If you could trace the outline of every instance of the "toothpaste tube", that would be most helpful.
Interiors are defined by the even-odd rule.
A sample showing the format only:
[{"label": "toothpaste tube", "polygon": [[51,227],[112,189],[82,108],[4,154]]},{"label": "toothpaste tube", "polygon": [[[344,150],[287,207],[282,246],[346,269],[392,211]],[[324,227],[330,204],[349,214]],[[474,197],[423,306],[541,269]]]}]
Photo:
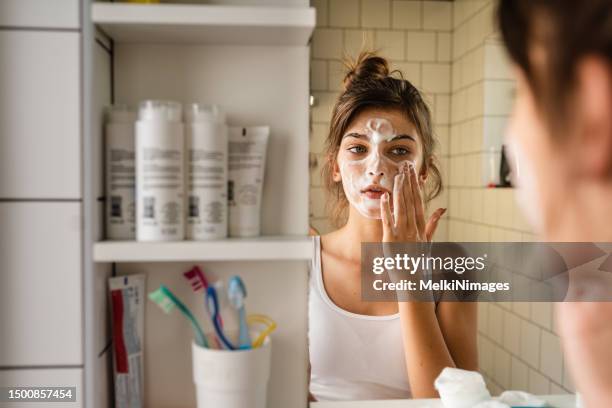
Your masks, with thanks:
[{"label": "toothpaste tube", "polygon": [[144,407],[143,354],[144,317],[145,285],[145,275],[132,275],[109,278],[109,285],[112,322],[113,365],[114,373],[115,399],[115,408],[140,408]]}]

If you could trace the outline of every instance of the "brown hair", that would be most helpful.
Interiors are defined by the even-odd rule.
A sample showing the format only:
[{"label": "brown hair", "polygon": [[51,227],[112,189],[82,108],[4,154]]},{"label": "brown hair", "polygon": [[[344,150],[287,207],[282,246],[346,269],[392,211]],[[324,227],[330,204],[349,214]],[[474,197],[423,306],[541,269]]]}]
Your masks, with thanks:
[{"label": "brown hair", "polygon": [[[553,130],[563,125],[568,108],[569,97],[574,90],[576,64],[583,56],[594,55],[602,57],[610,63],[612,59],[612,2],[608,0],[589,0],[585,1],[567,0],[500,0],[497,12],[497,18],[504,41],[511,58],[523,71],[536,99],[539,108],[544,114],[549,125]],[[541,68],[536,69],[533,58],[534,45],[543,55],[545,62]]]},{"label": "brown hair", "polygon": [[[397,109],[403,112],[414,125],[422,140],[425,169],[420,170],[428,173],[426,188],[426,202],[434,198],[442,191],[441,175],[433,152],[437,143],[433,133],[431,114],[419,91],[407,80],[403,78],[400,71],[390,72],[388,61],[372,52],[363,52],[354,60],[344,60],[347,71],[344,80],[344,90],[337,99],[332,115],[329,132],[325,144],[326,160],[322,168],[323,180],[328,191],[328,203],[334,224],[339,225],[345,216],[348,205],[341,182],[335,182],[332,176],[343,135],[354,119],[359,113],[368,108],[389,109]],[[398,73],[399,79],[393,75]]]}]

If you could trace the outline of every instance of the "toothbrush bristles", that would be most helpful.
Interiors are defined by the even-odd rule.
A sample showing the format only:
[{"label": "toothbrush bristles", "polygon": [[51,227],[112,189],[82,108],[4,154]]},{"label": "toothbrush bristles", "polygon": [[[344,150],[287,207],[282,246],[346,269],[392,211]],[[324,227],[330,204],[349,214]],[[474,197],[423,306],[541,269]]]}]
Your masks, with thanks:
[{"label": "toothbrush bristles", "polygon": [[171,312],[175,306],[173,302],[165,295],[160,287],[156,291],[150,292],[148,296],[151,301],[156,304],[167,314]]},{"label": "toothbrush bristles", "polygon": [[188,271],[184,273],[185,278],[190,282],[192,287],[195,292],[197,292],[203,289],[207,289],[208,283],[201,270],[198,266],[194,266],[193,268]]}]

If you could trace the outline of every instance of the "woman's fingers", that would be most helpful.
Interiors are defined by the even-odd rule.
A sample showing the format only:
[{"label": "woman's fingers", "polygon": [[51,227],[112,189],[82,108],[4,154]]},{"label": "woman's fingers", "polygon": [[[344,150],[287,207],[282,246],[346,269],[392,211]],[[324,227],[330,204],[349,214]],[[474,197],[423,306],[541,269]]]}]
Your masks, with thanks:
[{"label": "woman's fingers", "polygon": [[403,225],[407,228],[408,236],[411,237],[415,237],[416,227],[414,212],[414,199],[413,201],[411,182],[410,175],[410,171],[407,163],[404,163],[401,171],[404,176],[404,183],[402,187],[402,192],[405,202],[405,215],[406,221]]},{"label": "woman's fingers", "polygon": [[380,200],[381,210],[381,217],[383,229],[383,240],[385,240],[393,235],[394,231],[393,219],[390,206],[389,193],[384,193]]},{"label": "woman's fingers", "polygon": [[438,208],[431,216],[425,228],[425,235],[428,242],[430,242],[437,228],[438,223],[440,219],[446,211],[446,208]]},{"label": "woman's fingers", "polygon": [[397,228],[401,228],[405,223],[406,215],[406,211],[405,209],[406,205],[403,194],[402,189],[404,182],[405,174],[400,173],[394,177],[393,198],[393,202],[394,226]]},{"label": "woman's fingers", "polygon": [[415,218],[415,222],[419,237],[422,239],[426,236],[425,231],[425,214],[421,189],[416,170],[415,166],[411,164],[409,172],[411,185],[411,189],[414,206]]}]

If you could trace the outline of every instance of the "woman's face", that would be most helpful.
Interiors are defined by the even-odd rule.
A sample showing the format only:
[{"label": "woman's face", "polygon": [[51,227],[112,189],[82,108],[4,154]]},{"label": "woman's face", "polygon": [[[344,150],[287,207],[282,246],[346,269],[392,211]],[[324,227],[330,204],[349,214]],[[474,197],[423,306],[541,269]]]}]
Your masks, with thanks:
[{"label": "woman's face", "polygon": [[553,140],[537,106],[535,98],[527,80],[520,70],[516,67],[516,95],[513,109],[506,135],[506,143],[509,148],[510,160],[514,175],[514,183],[518,187],[515,196],[517,201],[528,221],[538,234],[546,234],[558,213],[558,207],[565,201],[563,197],[569,180],[567,176],[567,158],[552,144]]},{"label": "woman's face", "polygon": [[351,206],[355,208],[363,216],[372,219],[380,219],[380,198],[387,191],[392,197],[394,178],[401,166],[410,162],[414,163],[417,169],[422,168],[423,158],[421,137],[417,134],[416,127],[405,116],[402,112],[395,110],[366,109],[355,118],[346,131],[343,136],[337,158],[334,174],[334,180],[342,183],[345,194]]}]

